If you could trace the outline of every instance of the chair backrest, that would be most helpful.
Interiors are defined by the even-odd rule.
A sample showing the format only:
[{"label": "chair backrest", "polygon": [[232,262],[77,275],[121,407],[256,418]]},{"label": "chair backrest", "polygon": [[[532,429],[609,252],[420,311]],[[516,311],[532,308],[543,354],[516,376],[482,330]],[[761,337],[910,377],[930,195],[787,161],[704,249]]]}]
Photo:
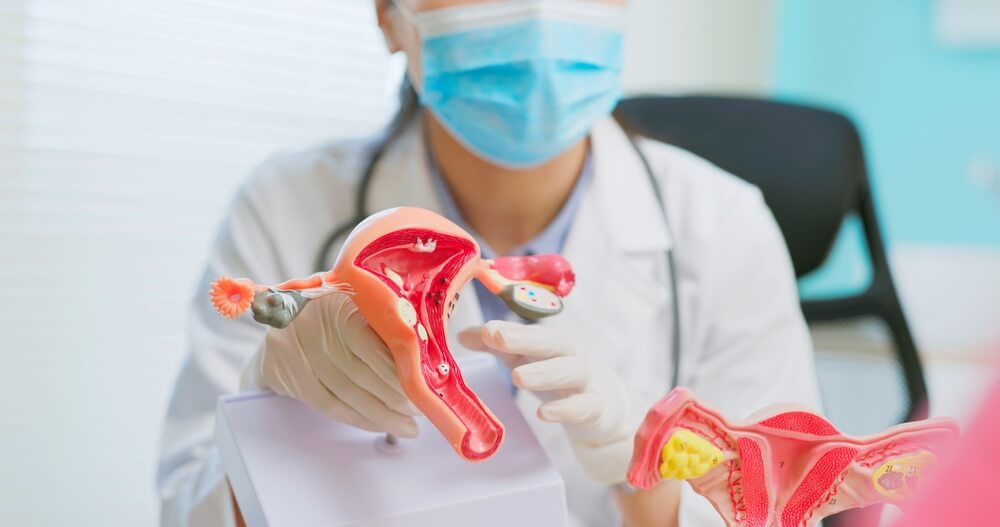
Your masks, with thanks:
[{"label": "chair backrest", "polygon": [[642,135],[681,147],[760,187],[780,227],[790,249],[796,274],[803,276],[817,269],[827,258],[847,212],[857,207],[857,196],[866,179],[861,142],[857,131],[849,120],[837,113],[803,106],[756,99],[713,97],[640,97],[623,100],[615,114],[627,128]]}]

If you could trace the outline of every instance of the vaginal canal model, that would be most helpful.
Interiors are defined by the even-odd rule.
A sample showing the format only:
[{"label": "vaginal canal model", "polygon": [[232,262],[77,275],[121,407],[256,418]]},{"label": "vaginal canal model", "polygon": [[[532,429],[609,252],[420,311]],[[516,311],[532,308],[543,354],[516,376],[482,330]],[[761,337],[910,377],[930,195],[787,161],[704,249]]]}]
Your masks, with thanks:
[{"label": "vaginal canal model", "polygon": [[503,425],[466,384],[447,344],[447,324],[462,289],[474,277],[518,315],[535,320],[562,312],[563,298],[570,293],[576,280],[570,264],[560,255],[547,255],[482,259],[477,241],[458,226],[437,214],[420,208],[396,208],[374,214],[359,224],[346,239],[332,270],[270,286],[256,285],[251,279],[221,277],[211,286],[210,297],[219,313],[231,319],[251,310],[256,321],[282,330],[313,299],[331,293],[348,294],[377,335],[385,342],[396,364],[399,379],[406,395],[443,435],[462,458],[471,461],[485,460],[497,452],[505,435]]}]

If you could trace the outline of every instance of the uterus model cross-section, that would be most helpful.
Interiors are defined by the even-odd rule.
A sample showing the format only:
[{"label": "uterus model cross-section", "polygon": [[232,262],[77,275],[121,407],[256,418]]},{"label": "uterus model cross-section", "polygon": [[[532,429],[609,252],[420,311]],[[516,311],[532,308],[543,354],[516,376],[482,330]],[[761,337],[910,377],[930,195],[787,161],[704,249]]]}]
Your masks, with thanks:
[{"label": "uterus model cross-section", "polygon": [[234,319],[250,309],[255,320],[279,329],[286,327],[310,300],[331,293],[348,293],[369,324],[391,351],[404,392],[465,460],[476,461],[495,455],[503,440],[504,426],[466,384],[446,342],[448,321],[464,286],[475,277],[517,314],[535,320],[559,313],[563,307],[562,299],[573,289],[575,278],[570,264],[559,255],[481,259],[478,243],[455,224],[433,212],[416,208],[398,208],[376,213],[358,225],[346,239],[332,270],[270,286],[260,286],[247,279],[221,278],[211,285],[211,300],[221,315]]},{"label": "uterus model cross-section", "polygon": [[710,501],[729,527],[811,527],[825,517],[849,509],[883,503],[897,503],[912,493],[935,463],[941,450],[957,437],[958,429],[953,419],[939,418],[902,424],[875,435],[860,437],[845,435],[824,418],[808,410],[786,405],[769,406],[742,424],[734,424],[698,401],[688,389],[675,388],[649,411],[635,438],[635,447],[627,478],[633,486],[647,490],[664,479],[686,480],[696,492]]}]

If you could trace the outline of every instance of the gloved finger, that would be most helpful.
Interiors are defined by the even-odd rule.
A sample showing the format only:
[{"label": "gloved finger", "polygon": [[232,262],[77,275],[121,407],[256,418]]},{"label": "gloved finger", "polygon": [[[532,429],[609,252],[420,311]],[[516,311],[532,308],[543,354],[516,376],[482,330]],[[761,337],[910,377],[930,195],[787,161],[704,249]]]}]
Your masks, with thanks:
[{"label": "gloved finger", "polygon": [[296,345],[290,346],[288,340],[292,335],[287,331],[269,331],[262,348],[248,366],[254,369],[243,377],[253,380],[250,384],[259,388],[270,389],[276,393],[297,399],[319,412],[338,422],[342,422],[354,427],[373,432],[385,432],[386,430],[365,417],[337,398],[321,384],[309,366],[302,350]]},{"label": "gloved finger", "polygon": [[472,351],[492,351],[485,343],[482,336],[484,329],[482,325],[461,330],[458,334],[459,343],[464,347]]},{"label": "gloved finger", "polygon": [[487,352],[493,355],[499,359],[510,369],[526,362],[522,355],[515,355],[492,349],[483,341],[484,327],[480,326],[463,330],[458,333],[459,342],[463,347],[472,351]]},{"label": "gloved finger", "polygon": [[532,391],[571,390],[584,388],[589,381],[590,370],[584,358],[574,356],[560,356],[531,363],[520,366],[512,371],[512,381],[516,387]]},{"label": "gloved finger", "polygon": [[[381,401],[387,407],[397,413],[410,416],[423,415],[401,390],[386,382],[379,376],[366,364],[355,356],[353,360],[357,364],[345,364],[344,369],[349,378],[353,381],[363,390],[368,392]],[[393,379],[393,385],[399,386],[399,380]]]},{"label": "gloved finger", "polygon": [[521,356],[536,360],[571,354],[571,345],[564,337],[550,328],[539,325],[528,325],[504,321],[490,321],[483,326],[480,332],[480,340],[486,348],[507,354]]},{"label": "gloved finger", "polygon": [[543,403],[539,408],[537,414],[540,419],[547,422],[567,424],[592,424],[597,422],[602,418],[604,410],[604,403],[597,395],[590,393],[579,393],[563,398]]},{"label": "gloved finger", "polygon": [[402,388],[399,384],[395,362],[385,344],[370,327],[348,295],[334,294],[319,300],[322,301],[330,297],[334,300],[323,304],[323,312],[321,320],[328,322],[333,321],[336,325],[334,329],[336,333],[341,334],[343,340],[356,356],[362,360],[386,383],[403,394]]},{"label": "gloved finger", "polygon": [[415,420],[410,416],[394,411],[368,390],[363,389],[323,353],[309,359],[309,363],[320,383],[338,398],[357,412],[381,427],[387,432],[406,438],[417,437],[418,431]]},{"label": "gloved finger", "polygon": [[399,385],[395,362],[390,352],[385,344],[369,325],[366,319],[360,313],[352,301],[348,300],[338,315],[343,333],[344,340],[355,353],[360,358],[388,384],[393,385],[402,393],[402,389]]},{"label": "gloved finger", "polygon": [[327,346],[332,361],[342,365],[342,370],[361,388],[370,392],[392,410],[405,415],[415,416],[422,414],[404,393],[397,375],[395,365],[385,344],[369,326],[355,308],[343,320],[340,330],[331,335],[325,335],[324,338],[333,338],[337,340],[336,345]]}]

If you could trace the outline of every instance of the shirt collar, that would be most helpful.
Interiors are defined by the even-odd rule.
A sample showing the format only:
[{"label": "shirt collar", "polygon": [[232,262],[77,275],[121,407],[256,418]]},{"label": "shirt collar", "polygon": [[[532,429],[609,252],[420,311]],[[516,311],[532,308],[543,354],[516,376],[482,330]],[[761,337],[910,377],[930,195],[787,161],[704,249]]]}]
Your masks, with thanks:
[{"label": "shirt collar", "polygon": [[[534,238],[512,250],[508,256],[521,256],[533,254],[561,253],[568,234],[576,211],[593,176],[591,157],[589,151],[579,176],[568,198],[553,220]],[[440,204],[442,214],[447,218],[475,237],[480,246],[483,258],[490,259],[498,256],[465,221],[460,212],[453,195],[442,175],[425,141],[425,157],[434,190]]]}]

